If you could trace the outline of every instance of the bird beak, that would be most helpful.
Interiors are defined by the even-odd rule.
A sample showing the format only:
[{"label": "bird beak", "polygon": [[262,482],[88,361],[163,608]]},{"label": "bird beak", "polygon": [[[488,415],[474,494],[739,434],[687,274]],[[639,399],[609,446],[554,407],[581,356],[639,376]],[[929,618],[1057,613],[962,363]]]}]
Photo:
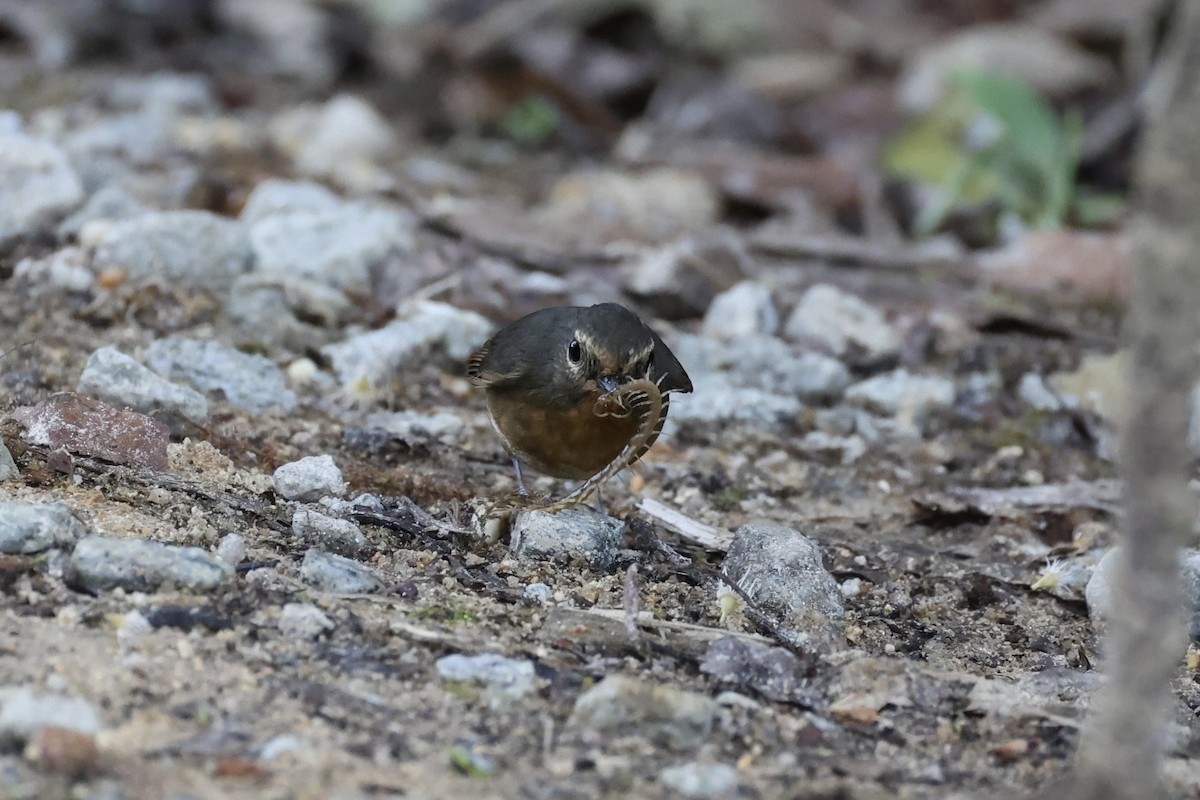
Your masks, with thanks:
[{"label": "bird beak", "polygon": [[621,382],[617,376],[606,375],[598,378],[597,383],[605,394],[610,393],[618,388]]}]

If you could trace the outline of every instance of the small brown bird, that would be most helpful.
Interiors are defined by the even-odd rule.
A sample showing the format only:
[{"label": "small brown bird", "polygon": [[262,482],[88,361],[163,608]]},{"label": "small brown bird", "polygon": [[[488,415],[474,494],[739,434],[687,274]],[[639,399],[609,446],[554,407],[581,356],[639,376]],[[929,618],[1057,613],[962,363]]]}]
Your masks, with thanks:
[{"label": "small brown bird", "polygon": [[664,342],[630,310],[614,302],[585,307],[565,306],[539,310],[503,327],[468,359],[467,376],[472,384],[485,389],[491,421],[511,454],[521,495],[526,493],[519,462],[553,477],[584,480],[597,474],[621,454],[644,423],[634,415],[600,415],[595,408],[597,400],[633,380],[648,379],[662,392],[662,406],[652,434],[628,463],[638,460],[655,441],[667,416],[669,392],[692,392],[692,384],[685,370]]}]

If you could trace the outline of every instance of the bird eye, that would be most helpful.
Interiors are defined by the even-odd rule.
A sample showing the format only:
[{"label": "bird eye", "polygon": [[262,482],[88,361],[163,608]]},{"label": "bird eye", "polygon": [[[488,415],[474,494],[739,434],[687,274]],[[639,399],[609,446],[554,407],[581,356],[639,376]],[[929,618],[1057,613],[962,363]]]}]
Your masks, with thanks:
[{"label": "bird eye", "polygon": [[581,346],[577,340],[572,340],[568,347],[568,356],[570,361],[577,364],[581,359],[582,355]]}]

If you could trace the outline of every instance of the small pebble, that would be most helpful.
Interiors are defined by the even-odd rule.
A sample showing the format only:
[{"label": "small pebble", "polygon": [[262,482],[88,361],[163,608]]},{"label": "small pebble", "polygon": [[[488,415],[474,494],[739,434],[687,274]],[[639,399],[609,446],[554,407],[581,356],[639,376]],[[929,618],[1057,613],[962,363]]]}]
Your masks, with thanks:
[{"label": "small pebble", "polygon": [[101,725],[99,716],[94,706],[83,698],[44,693],[26,687],[10,688],[0,688],[0,739],[6,738],[27,741],[39,730],[52,727],[69,729],[90,736],[99,732]]},{"label": "small pebble", "polygon": [[579,557],[596,570],[607,569],[614,561],[625,530],[625,523],[586,508],[573,507],[551,513],[543,511],[520,512],[513,517],[510,551],[520,560],[572,560]]},{"label": "small pebble", "polygon": [[770,289],[765,285],[751,281],[743,281],[715,297],[705,314],[701,330],[706,336],[723,339],[728,339],[758,335],[773,335],[779,324],[779,316],[772,301]]},{"label": "small pebble", "polygon": [[86,363],[76,388],[80,393],[90,395],[117,406],[127,406],[143,413],[172,412],[189,421],[200,424],[208,418],[208,403],[204,396],[193,389],[170,382],[133,359],[112,347],[104,347],[93,352]]},{"label": "small pebble", "polygon": [[489,702],[493,708],[505,707],[527,695],[534,689],[535,679],[534,663],[526,659],[509,658],[494,652],[473,655],[453,654],[438,659],[435,663],[437,674],[445,681],[477,681],[486,685]]},{"label": "small pebble", "polygon": [[312,502],[329,495],[340,496],[345,493],[347,487],[340,471],[330,455],[308,456],[299,460],[281,465],[273,473],[272,480],[275,491],[285,499],[306,502]]},{"label": "small pebble", "polygon": [[42,772],[57,774],[76,780],[96,772],[99,765],[99,750],[93,736],[66,727],[44,727],[32,735],[24,751],[24,757]]},{"label": "small pebble", "polygon": [[820,551],[816,543],[796,530],[781,526],[750,523],[737,530],[725,558],[723,572],[747,592],[750,602],[744,610],[748,616],[763,615],[797,645],[810,647],[828,645],[836,632],[836,623],[844,614],[843,596],[839,584],[824,568]]},{"label": "small pebble", "polygon": [[684,797],[699,800],[716,800],[736,797],[739,783],[737,770],[730,765],[701,762],[689,762],[664,769],[658,774],[658,781],[662,786]]},{"label": "small pebble", "polygon": [[20,473],[14,460],[9,450],[2,440],[0,440],[0,482],[6,481],[19,477]]},{"label": "small pebble", "polygon": [[655,684],[622,675],[611,675],[578,696],[568,723],[569,727],[592,730],[603,736],[621,736],[633,733],[672,749],[688,750],[705,740],[712,728],[717,712],[717,704],[707,695],[679,689],[671,686]]},{"label": "small pebble", "polygon": [[551,587],[544,583],[539,582],[526,585],[523,591],[524,596],[537,602],[544,604],[549,603],[552,599],[553,593]]},{"label": "small pebble", "polygon": [[288,388],[283,371],[270,360],[260,355],[246,353],[213,340],[197,340],[176,336],[155,339],[145,350],[145,362],[157,373],[173,380],[186,381],[205,393],[220,392],[231,405],[253,412],[266,413],[274,411],[287,412],[295,409],[297,402],[294,392]]},{"label": "small pebble", "polygon": [[105,591],[120,588],[130,591],[154,591],[166,583],[195,591],[212,591],[224,584],[233,574],[232,567],[199,547],[169,545],[141,539],[123,539],[89,535],[76,544],[69,563],[72,583],[90,591]]},{"label": "small pebble", "polygon": [[237,566],[245,560],[247,552],[245,537],[237,533],[228,533],[221,538],[216,550],[216,557],[233,567]]},{"label": "small pebble", "polygon": [[319,591],[341,594],[357,594],[375,592],[381,587],[379,581],[366,566],[350,559],[318,550],[314,548],[306,552],[301,568],[301,575],[308,584]]},{"label": "small pebble", "polygon": [[7,502],[0,502],[0,553],[13,554],[30,554],[42,552],[55,547],[64,547],[72,545],[88,532],[86,527],[62,502],[44,503]]},{"label": "small pebble", "polygon": [[878,362],[895,356],[900,349],[901,339],[879,310],[860,298],[829,284],[819,284],[807,289],[785,324],[784,332],[792,341],[817,344],[839,358],[849,358],[853,361]]},{"label": "small pebble", "polygon": [[315,639],[324,633],[333,630],[335,625],[332,619],[316,606],[308,603],[288,603],[283,608],[279,616],[277,624],[280,630],[284,635],[294,639],[311,640]]},{"label": "small pebble", "polygon": [[371,544],[358,525],[349,520],[342,519],[318,512],[308,508],[300,508],[293,513],[292,522],[293,533],[302,540],[310,544],[319,545],[324,549],[342,555],[353,556],[363,553],[371,549]]}]

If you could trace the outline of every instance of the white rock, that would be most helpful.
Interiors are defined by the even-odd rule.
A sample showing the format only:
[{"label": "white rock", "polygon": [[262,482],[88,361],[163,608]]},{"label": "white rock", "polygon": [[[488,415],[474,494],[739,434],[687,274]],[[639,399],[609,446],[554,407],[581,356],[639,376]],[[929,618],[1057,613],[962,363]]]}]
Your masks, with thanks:
[{"label": "white rock", "polygon": [[99,716],[94,706],[83,698],[41,693],[26,687],[0,688],[0,739],[15,739],[24,741],[42,729],[49,727],[66,728],[93,736],[100,731],[101,725]]},{"label": "white rock", "polygon": [[81,179],[62,150],[52,143],[17,132],[0,133],[0,243],[29,233],[65,214],[83,201],[84,193]]},{"label": "white rock", "polygon": [[324,612],[314,605],[307,603],[288,603],[283,608],[278,619],[277,625],[282,633],[290,638],[311,640],[334,628],[335,624]]},{"label": "white rock", "polygon": [[756,335],[773,335],[779,324],[779,316],[774,306],[769,288],[753,281],[743,281],[715,297],[704,316],[702,331],[705,335],[717,338],[732,338]]},{"label": "white rock", "polygon": [[878,309],[855,296],[829,284],[818,284],[807,290],[786,322],[784,334],[796,342],[817,344],[839,358],[851,355],[861,355],[874,362],[897,355],[901,344],[900,337]]},{"label": "white rock", "polygon": [[273,474],[272,481],[276,492],[285,499],[312,502],[329,495],[340,496],[345,493],[347,487],[340,470],[336,465],[331,456],[325,455],[305,457],[297,461],[280,465]]}]

